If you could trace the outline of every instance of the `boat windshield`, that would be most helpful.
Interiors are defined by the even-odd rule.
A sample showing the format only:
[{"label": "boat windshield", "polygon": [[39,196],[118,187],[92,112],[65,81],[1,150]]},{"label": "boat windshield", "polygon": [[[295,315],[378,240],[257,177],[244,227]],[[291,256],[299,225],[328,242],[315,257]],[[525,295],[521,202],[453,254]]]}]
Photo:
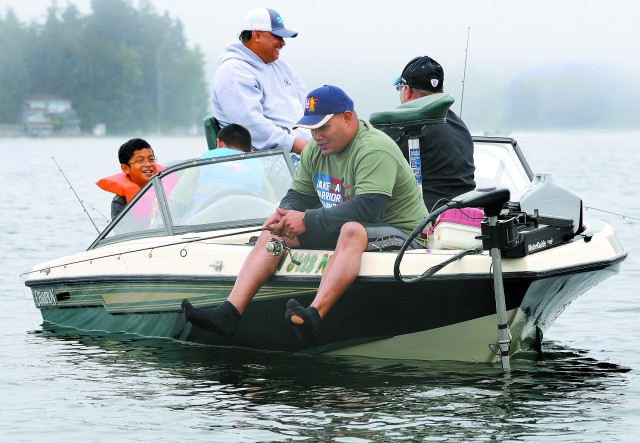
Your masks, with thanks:
[{"label": "boat windshield", "polygon": [[125,210],[105,231],[92,246],[99,244],[104,239],[107,243],[136,237],[230,228],[261,223],[273,212],[290,187],[292,180],[292,166],[287,154],[280,150],[193,160],[173,166],[154,177]]},{"label": "boat windshield", "polygon": [[[196,159],[173,166],[155,176],[132,201],[121,215],[113,221],[89,248],[139,237],[146,237],[249,226],[263,223],[266,218],[272,214],[292,184],[293,168],[288,154],[279,149],[270,151],[204,159]],[[475,146],[474,160],[476,168],[475,175],[477,187],[505,187],[509,189],[513,201],[531,183],[532,173],[517,144],[511,139],[498,139],[486,137],[474,138]]]},{"label": "boat windshield", "polygon": [[532,173],[517,144],[511,139],[503,139],[481,138],[474,138],[474,149],[475,179],[477,188],[498,187],[505,187],[509,189],[511,196],[511,200],[516,200],[531,183]]}]

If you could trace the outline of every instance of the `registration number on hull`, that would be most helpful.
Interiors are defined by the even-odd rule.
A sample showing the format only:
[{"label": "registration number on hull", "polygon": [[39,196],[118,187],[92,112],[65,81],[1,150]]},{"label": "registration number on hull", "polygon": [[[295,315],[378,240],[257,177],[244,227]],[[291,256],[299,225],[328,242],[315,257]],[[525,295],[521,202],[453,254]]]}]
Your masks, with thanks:
[{"label": "registration number on hull", "polygon": [[38,308],[45,306],[57,306],[57,299],[55,295],[53,290],[44,290],[46,291],[33,290],[32,292],[35,305]]}]

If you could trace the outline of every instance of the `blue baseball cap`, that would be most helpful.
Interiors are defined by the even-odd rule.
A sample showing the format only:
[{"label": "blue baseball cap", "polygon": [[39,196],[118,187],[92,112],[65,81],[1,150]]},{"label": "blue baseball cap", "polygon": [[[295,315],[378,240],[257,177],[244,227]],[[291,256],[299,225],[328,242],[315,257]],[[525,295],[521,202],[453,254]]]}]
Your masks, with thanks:
[{"label": "blue baseball cap", "polygon": [[310,129],[316,129],[325,124],[333,115],[354,110],[354,103],[343,90],[335,86],[325,85],[310,92],[307,96],[305,103],[305,110],[304,115],[296,124],[293,128],[300,127]]},{"label": "blue baseball cap", "polygon": [[292,38],[297,36],[298,32],[284,28],[284,21],[278,12],[269,8],[261,7],[250,10],[245,16],[244,21],[243,30],[254,31],[252,30],[263,31],[267,31],[281,38],[290,37]]}]

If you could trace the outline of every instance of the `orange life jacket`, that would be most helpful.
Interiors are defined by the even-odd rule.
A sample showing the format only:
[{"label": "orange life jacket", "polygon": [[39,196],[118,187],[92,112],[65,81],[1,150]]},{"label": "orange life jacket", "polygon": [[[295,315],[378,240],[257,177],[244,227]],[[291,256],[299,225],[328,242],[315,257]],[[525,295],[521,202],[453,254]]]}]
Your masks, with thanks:
[{"label": "orange life jacket", "polygon": [[[129,176],[122,172],[117,174],[103,178],[97,181],[96,184],[102,189],[120,196],[125,197],[127,204],[142,188],[130,180]],[[156,167],[157,172],[167,169],[158,164]]]}]

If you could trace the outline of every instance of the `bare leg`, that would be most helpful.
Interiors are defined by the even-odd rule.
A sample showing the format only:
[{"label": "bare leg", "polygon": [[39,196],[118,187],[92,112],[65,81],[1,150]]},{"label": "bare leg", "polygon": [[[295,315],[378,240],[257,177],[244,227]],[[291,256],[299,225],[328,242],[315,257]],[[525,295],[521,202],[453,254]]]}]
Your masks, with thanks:
[{"label": "bare leg", "polygon": [[[249,253],[242,266],[230,295],[225,302],[213,308],[194,308],[188,300],[183,300],[181,305],[183,313],[188,321],[201,328],[228,337],[234,335],[243,312],[262,285],[275,271],[281,257],[272,255],[265,250],[264,245],[272,234],[265,230],[260,236],[256,244]],[[297,239],[288,240],[289,246],[299,246]]]},{"label": "bare leg", "polygon": [[289,300],[284,318],[291,323],[300,341],[308,345],[312,344],[317,335],[321,319],[339,299],[353,282],[359,273],[362,253],[366,250],[368,242],[368,236],[364,227],[356,222],[349,222],[342,227],[335,251],[328,263],[323,273],[317,294],[309,308],[304,308],[294,299]]},{"label": "bare leg", "polygon": [[[260,236],[256,244],[247,257],[240,270],[237,279],[231,292],[227,300],[232,303],[241,314],[245,311],[251,300],[261,287],[271,276],[276,271],[278,263],[282,257],[273,255],[266,251],[264,245],[273,234],[265,230]],[[288,246],[293,247],[299,246],[297,239],[287,239],[286,241]]]},{"label": "bare leg", "polygon": [[368,238],[366,230],[360,223],[350,222],[343,225],[334,253],[329,260],[322,276],[318,292],[311,305],[317,309],[320,317],[324,317],[331,308],[354,281],[359,273],[362,254],[366,249],[368,244]]}]

